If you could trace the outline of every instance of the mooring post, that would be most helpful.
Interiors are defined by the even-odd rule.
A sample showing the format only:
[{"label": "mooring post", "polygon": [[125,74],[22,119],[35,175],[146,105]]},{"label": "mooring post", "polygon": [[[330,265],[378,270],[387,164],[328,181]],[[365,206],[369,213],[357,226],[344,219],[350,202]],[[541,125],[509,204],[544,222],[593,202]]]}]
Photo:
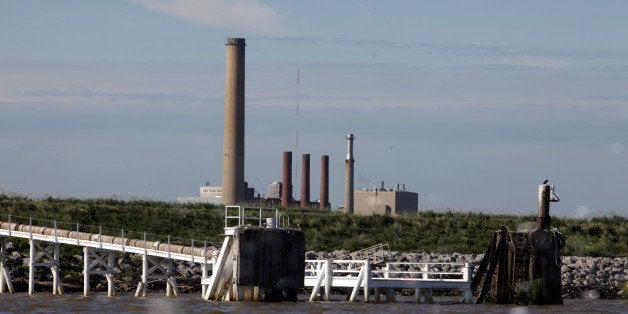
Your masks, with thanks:
[{"label": "mooring post", "polygon": [[463,268],[463,280],[468,283],[468,287],[465,289],[464,294],[464,303],[468,303],[469,304],[473,303],[473,294],[471,286],[472,270],[470,263],[465,263],[464,267]]},{"label": "mooring post", "polygon": [[562,304],[561,267],[561,262],[560,258],[564,243],[563,235],[558,231],[550,231],[551,225],[551,221],[549,213],[549,202],[558,202],[559,198],[555,195],[553,186],[547,185],[547,179],[543,184],[539,185],[538,201],[539,207],[539,212],[537,220],[537,228],[528,234],[528,240],[532,248],[532,253],[535,257],[529,261],[532,274],[532,280],[540,281],[541,285],[537,292],[534,301],[535,304]]},{"label": "mooring post", "polygon": [[500,243],[503,244],[499,246],[498,257],[497,289],[496,294],[496,304],[506,304],[510,303],[510,297],[511,293],[509,284],[508,279],[509,281],[509,270],[511,266],[508,262],[508,230],[506,226],[502,226],[500,233]]},{"label": "mooring post", "polygon": [[551,219],[549,213],[550,191],[550,186],[546,184],[540,184],[538,190],[538,208],[537,225],[537,229],[542,229],[549,230],[551,223]]}]

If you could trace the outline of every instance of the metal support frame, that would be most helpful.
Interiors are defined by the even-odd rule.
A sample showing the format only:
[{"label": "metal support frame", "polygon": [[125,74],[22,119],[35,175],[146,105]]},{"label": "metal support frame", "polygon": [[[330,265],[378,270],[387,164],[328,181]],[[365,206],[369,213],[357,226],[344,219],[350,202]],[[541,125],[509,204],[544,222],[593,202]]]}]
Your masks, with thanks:
[{"label": "metal support frame", "polygon": [[10,293],[14,293],[12,282],[10,276],[10,272],[5,262],[7,253],[6,246],[6,237],[0,237],[1,241],[0,242],[0,293],[5,293],[5,285]]},{"label": "metal support frame", "polygon": [[142,257],[142,273],[141,282],[139,282],[135,295],[135,297],[146,297],[148,280],[153,279],[166,280],[166,296],[179,296],[178,286],[173,271],[173,259],[162,258],[162,259],[144,254]]},{"label": "metal support frame", "polygon": [[108,288],[108,296],[111,297],[115,295],[115,288],[113,279],[115,262],[115,251],[84,247],[83,249],[84,253],[84,296],[87,296],[90,288],[89,275],[104,275],[107,280]]},{"label": "metal support frame", "polygon": [[60,281],[59,272],[60,261],[59,260],[60,253],[59,252],[60,243],[49,243],[30,239],[29,242],[30,246],[29,259],[29,285],[28,294],[34,294],[35,278],[35,267],[50,267],[53,278],[53,294],[62,294],[64,293],[62,285]]},{"label": "metal support frame", "polygon": [[233,285],[229,282],[232,281],[234,265],[233,259],[234,255],[234,251],[233,249],[235,240],[233,235],[227,235],[224,240],[220,253],[215,262],[215,266],[212,272],[212,276],[202,284],[206,283],[205,294],[203,295],[203,299],[208,300],[210,299],[215,300],[220,300],[224,297],[229,298],[233,289]]},{"label": "metal support frame", "polygon": [[[364,302],[370,302],[370,288],[374,290],[374,302],[381,302],[382,293],[386,295],[386,302],[396,302],[395,289],[414,289],[416,301],[420,302],[422,291],[426,303],[432,303],[431,289],[439,288],[444,289],[461,289],[465,291],[465,297],[464,302],[473,302],[473,296],[471,292],[471,266],[467,263],[416,263],[396,262],[388,263],[381,269],[372,270],[370,260],[306,260],[305,279],[304,283],[306,287],[313,287],[309,301],[321,300],[320,289],[324,285],[326,289],[325,298],[329,297],[329,289],[333,287],[351,288],[348,301],[356,301],[361,288],[364,293]],[[442,270],[443,265],[449,265],[448,270]]]}]

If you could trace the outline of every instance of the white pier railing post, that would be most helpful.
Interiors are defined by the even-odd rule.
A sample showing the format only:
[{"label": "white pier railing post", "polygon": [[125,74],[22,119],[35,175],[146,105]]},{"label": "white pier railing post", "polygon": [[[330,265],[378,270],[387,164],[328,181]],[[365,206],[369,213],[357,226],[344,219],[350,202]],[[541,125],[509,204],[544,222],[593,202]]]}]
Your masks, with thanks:
[{"label": "white pier railing post", "polygon": [[366,266],[362,266],[359,272],[354,286],[350,297],[349,302],[354,302],[356,297],[357,297],[359,291],[362,286],[362,281],[366,275]]},{"label": "white pier railing post", "polygon": [[140,297],[138,296],[146,297],[147,289],[148,266],[148,262],[147,258],[148,258],[146,254],[142,254],[142,271],[141,282],[138,283],[138,286],[135,295],[135,297]]},{"label": "white pier railing post", "polygon": [[223,244],[217,259],[214,264],[206,293],[203,297],[206,301],[211,298],[215,300],[219,300],[224,291],[220,290],[224,288],[224,284],[230,280],[232,276],[233,266],[233,254],[232,249],[234,240],[234,236],[226,236],[223,242]]},{"label": "white pier railing post", "polygon": [[[51,270],[53,278],[53,294],[64,294],[62,283],[61,285],[59,274],[60,260],[60,244],[55,241],[54,246],[53,261],[51,261],[52,267],[51,265]],[[55,232],[56,234],[56,227]]]},{"label": "white pier railing post", "polygon": [[[89,259],[90,261],[89,254],[89,248],[87,247],[83,247],[83,260],[84,268],[83,272],[84,282],[84,296],[88,296],[89,291],[90,287],[89,276],[89,263],[90,265]],[[78,240],[78,236],[77,234],[77,238]]]},{"label": "white pier railing post", "polygon": [[148,272],[147,247],[146,238],[146,234],[145,231],[143,235],[144,237],[144,253],[142,256],[142,272],[141,281],[138,285],[135,295],[135,297],[139,297],[141,295],[142,297],[146,297],[147,289]]},{"label": "white pier railing post", "polygon": [[201,297],[202,297],[206,294],[207,288],[207,284],[203,284],[203,279],[209,278],[208,277],[207,256],[207,241],[204,241],[203,256],[201,267],[201,282],[202,280],[201,289]]},{"label": "white pier railing post", "polygon": [[[6,284],[9,293],[14,293],[13,287],[10,276],[10,273],[5,263],[6,253],[7,253],[6,246],[6,237],[2,237],[2,241],[0,243],[0,293],[4,293],[5,289],[4,288]],[[9,224],[9,231],[10,229],[10,222]]]},{"label": "white pier railing post", "polygon": [[32,238],[32,232],[30,235],[31,239],[29,241],[29,250],[30,248],[29,257],[29,286],[28,293],[33,295],[34,291],[34,285],[35,265],[34,267],[35,259],[35,242]]},{"label": "white pier railing post", "polygon": [[326,274],[325,267],[325,262],[321,263],[319,262],[315,262],[313,268],[314,269],[308,270],[315,272],[317,280],[316,283],[312,289],[311,295],[310,296],[309,301],[314,301],[318,299],[319,299],[320,292],[320,288],[322,284]]},{"label": "white pier railing post", "polygon": [[365,271],[364,296],[364,302],[367,303],[369,302],[370,292],[370,283],[372,275],[370,261],[366,260],[364,267],[365,267]]},{"label": "white pier railing post", "polygon": [[333,271],[331,265],[331,261],[332,260],[328,259],[325,262],[324,266],[325,278],[325,286],[324,288],[325,292],[324,299],[325,301],[329,301],[330,299],[332,283],[333,283]]},{"label": "white pier railing post", "polygon": [[115,295],[115,290],[113,278],[113,272],[115,265],[115,253],[111,251],[109,252],[108,253],[108,265],[107,270],[111,273],[105,274],[107,280],[108,286],[108,296],[111,297]]}]

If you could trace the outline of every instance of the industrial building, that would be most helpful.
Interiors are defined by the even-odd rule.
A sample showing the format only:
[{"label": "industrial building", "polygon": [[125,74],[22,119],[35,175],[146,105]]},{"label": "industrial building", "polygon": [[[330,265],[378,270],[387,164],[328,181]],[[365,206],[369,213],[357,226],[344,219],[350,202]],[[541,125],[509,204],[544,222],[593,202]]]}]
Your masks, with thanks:
[{"label": "industrial building", "polygon": [[[199,197],[177,197],[176,201],[180,203],[207,203],[214,204],[218,205],[223,204],[223,191],[221,186],[211,186],[209,182],[206,182],[206,185],[199,188]],[[244,195],[246,199],[251,200],[255,199],[254,189],[248,187],[248,183],[244,181]]]},{"label": "industrial building", "polygon": [[[200,187],[200,195],[196,197],[178,197],[176,202],[191,203],[207,203],[229,205],[258,203],[263,204],[276,203],[284,207],[310,207],[318,205],[319,209],[329,209],[329,155],[321,155],[320,197],[318,202],[310,202],[310,154],[302,154],[301,195],[299,201],[293,196],[292,173],[292,152],[286,150],[283,154],[283,170],[281,182],[273,182],[268,187],[268,198],[264,200],[251,189],[244,180],[245,142],[245,38],[228,38],[226,42],[226,60],[224,120],[222,173],[222,186],[210,186],[209,182]],[[386,215],[396,215],[418,212],[418,194],[397,188],[388,190],[384,189],[383,184],[381,189],[354,191],[354,168],[353,143],[356,137],[350,132],[346,137],[347,143],[347,153],[345,161],[345,182],[344,205],[341,210],[361,215],[377,214]]]},{"label": "industrial building", "polygon": [[354,209],[353,213],[359,215],[371,215],[375,214],[382,215],[390,215],[395,216],[407,214],[414,214],[418,212],[418,193],[407,191],[405,189],[405,184],[401,189],[398,183],[397,189],[385,189],[382,181],[382,188],[367,189],[354,192]]}]

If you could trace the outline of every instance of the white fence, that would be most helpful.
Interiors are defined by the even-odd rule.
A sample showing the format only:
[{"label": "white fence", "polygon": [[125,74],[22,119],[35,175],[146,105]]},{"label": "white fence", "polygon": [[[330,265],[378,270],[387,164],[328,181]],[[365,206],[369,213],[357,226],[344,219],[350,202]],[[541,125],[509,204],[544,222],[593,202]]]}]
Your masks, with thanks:
[{"label": "white fence", "polygon": [[442,289],[459,289],[465,291],[464,301],[468,303],[474,302],[471,290],[471,269],[469,263],[406,263],[400,262],[388,263],[382,269],[371,269],[371,263],[367,260],[306,260],[305,277],[305,287],[312,287],[310,301],[318,299],[320,294],[320,289],[324,288],[323,300],[329,300],[331,293],[331,288],[341,287],[353,289],[348,301],[355,301],[360,289],[364,290],[364,302],[369,302],[370,288],[375,290],[375,301],[380,301],[379,289],[386,289],[388,294],[393,293],[392,289],[415,289],[415,295],[418,302],[420,298],[420,289],[426,289],[426,301],[431,302],[431,289],[435,288]]}]

